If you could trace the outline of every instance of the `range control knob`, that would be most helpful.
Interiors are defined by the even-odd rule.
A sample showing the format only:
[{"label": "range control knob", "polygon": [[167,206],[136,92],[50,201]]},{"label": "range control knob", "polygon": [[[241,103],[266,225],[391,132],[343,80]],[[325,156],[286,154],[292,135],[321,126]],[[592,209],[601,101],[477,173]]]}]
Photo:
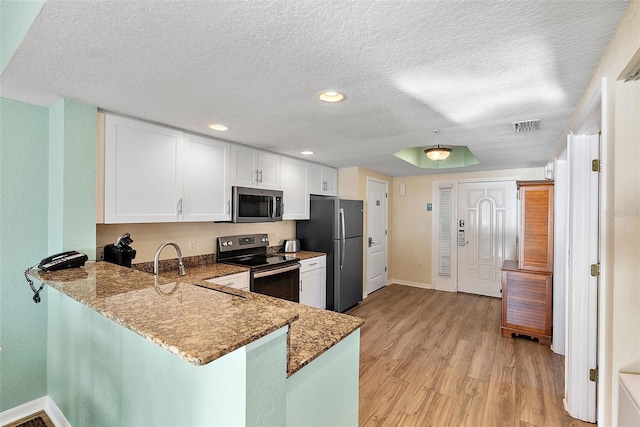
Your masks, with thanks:
[{"label": "range control knob", "polygon": [[230,246],[234,245],[233,244],[233,241],[229,241],[228,244]]},{"label": "range control knob", "polygon": [[227,246],[228,243],[225,241],[223,241],[221,242],[222,246]]},{"label": "range control knob", "polygon": [[264,237],[261,239],[261,242],[266,243],[264,242],[268,242],[268,238]]}]

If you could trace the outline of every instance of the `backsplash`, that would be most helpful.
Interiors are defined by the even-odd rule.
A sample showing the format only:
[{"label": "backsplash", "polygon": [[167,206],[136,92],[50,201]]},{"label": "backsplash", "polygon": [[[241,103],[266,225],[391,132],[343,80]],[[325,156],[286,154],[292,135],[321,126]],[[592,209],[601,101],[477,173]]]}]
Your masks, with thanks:
[{"label": "backsplash", "polygon": [[[200,255],[183,257],[183,264],[185,267],[189,267],[205,265],[215,263],[215,254]],[[177,270],[178,266],[178,260],[176,254],[174,253],[175,258],[162,260],[158,264],[158,269],[160,273],[170,270]],[[153,273],[154,261],[150,261],[148,262],[136,263],[132,264],[132,268],[149,273]]]},{"label": "backsplash", "polygon": [[[186,267],[200,266],[215,263],[216,261],[214,252],[210,254],[191,256],[183,256],[183,265]],[[158,269],[160,273],[170,270],[177,270],[178,266],[178,259],[174,252],[174,258],[161,260],[158,264]],[[153,261],[133,263],[132,268],[149,273],[153,274]],[[283,252],[283,245],[279,245],[275,246],[269,246],[266,252],[270,255],[281,253]]]},{"label": "backsplash", "polygon": [[[269,251],[278,251],[285,239],[295,238],[296,228],[296,221],[281,221],[279,222],[242,224],[201,222],[138,224],[96,224],[96,245],[100,247],[114,242],[121,235],[128,232],[133,240],[132,246],[137,252],[134,264],[152,262],[157,248],[163,243],[169,240],[178,244],[184,257],[190,257],[215,254],[216,245],[216,239],[221,236],[225,236],[260,233],[268,233],[270,245]],[[161,253],[161,259],[171,259],[176,258],[175,252],[168,248]],[[190,241],[194,244],[196,250],[190,250]]]}]

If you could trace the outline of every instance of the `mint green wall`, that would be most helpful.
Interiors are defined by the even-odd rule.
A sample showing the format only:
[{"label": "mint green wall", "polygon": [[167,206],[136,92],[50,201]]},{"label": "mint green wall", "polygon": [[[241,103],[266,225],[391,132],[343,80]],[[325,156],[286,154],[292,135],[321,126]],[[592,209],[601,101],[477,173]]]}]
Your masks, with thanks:
[{"label": "mint green wall", "polygon": [[[32,294],[22,272],[47,254],[48,126],[48,109],[0,98],[0,326],[0,412],[46,395],[46,352],[47,338],[46,329],[47,303],[35,304],[31,298]],[[48,299],[45,291],[42,300]]]},{"label": "mint green wall", "polygon": [[[284,426],[286,418],[286,386],[287,364],[287,334],[286,333],[254,349],[248,350],[247,355],[247,372],[246,425],[254,427]],[[253,348],[253,344],[247,347]]]},{"label": "mint green wall", "polygon": [[36,305],[31,299],[31,292],[23,276],[24,269],[33,265],[48,254],[65,249],[77,249],[95,258],[95,184],[96,108],[73,101],[62,101],[49,109],[0,98],[0,265],[0,391],[0,412],[47,395],[47,361],[46,356],[47,334],[47,291],[42,296],[43,303]]},{"label": "mint green wall", "polygon": [[48,382],[50,395],[72,426],[166,426],[245,425],[245,387],[246,353],[242,349],[228,354],[205,366],[195,366],[55,290],[50,289],[48,297],[49,311]]},{"label": "mint green wall", "polygon": [[2,72],[34,21],[45,2],[44,0],[16,0],[12,1],[0,0],[0,73]]},{"label": "mint green wall", "polygon": [[49,253],[55,253],[65,250],[77,250],[87,254],[90,259],[95,259],[95,245],[96,229],[95,223],[96,175],[96,135],[97,111],[96,107],[69,100],[62,100],[50,108],[49,115],[50,130],[49,187]]},{"label": "mint green wall", "polygon": [[305,426],[358,426],[359,396],[359,353],[360,333],[359,328],[342,341],[335,345],[309,364],[287,379],[286,416],[286,425],[294,427]]}]

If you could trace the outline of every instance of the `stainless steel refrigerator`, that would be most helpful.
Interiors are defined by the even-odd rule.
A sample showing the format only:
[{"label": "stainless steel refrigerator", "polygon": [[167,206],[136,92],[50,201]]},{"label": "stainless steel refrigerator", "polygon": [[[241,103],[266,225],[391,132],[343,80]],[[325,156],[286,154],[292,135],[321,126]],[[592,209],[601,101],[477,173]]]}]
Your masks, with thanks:
[{"label": "stainless steel refrigerator", "polygon": [[358,200],[343,200],[333,197],[316,196],[312,195],[310,203],[310,220],[297,220],[297,231],[296,236],[300,241],[302,250],[318,251],[327,253],[327,264],[326,268],[327,276],[326,285],[327,309],[339,312],[343,312],[362,301],[363,283],[363,202]]}]

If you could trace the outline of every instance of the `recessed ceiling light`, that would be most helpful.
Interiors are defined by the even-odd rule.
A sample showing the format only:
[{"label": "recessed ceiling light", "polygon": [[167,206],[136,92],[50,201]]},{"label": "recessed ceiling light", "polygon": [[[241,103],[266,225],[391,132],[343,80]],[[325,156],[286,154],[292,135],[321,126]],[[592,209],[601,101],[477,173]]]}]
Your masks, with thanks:
[{"label": "recessed ceiling light", "polygon": [[228,130],[228,127],[221,124],[209,124],[208,127],[213,130],[220,131],[224,131]]},{"label": "recessed ceiling light", "polygon": [[345,99],[345,95],[339,92],[331,90],[326,90],[328,91],[323,91],[318,93],[317,96],[320,100],[325,102],[332,103],[337,103],[342,101]]},{"label": "recessed ceiling light", "polygon": [[307,155],[311,155],[315,153],[312,151],[302,151],[301,154],[306,156]]}]

